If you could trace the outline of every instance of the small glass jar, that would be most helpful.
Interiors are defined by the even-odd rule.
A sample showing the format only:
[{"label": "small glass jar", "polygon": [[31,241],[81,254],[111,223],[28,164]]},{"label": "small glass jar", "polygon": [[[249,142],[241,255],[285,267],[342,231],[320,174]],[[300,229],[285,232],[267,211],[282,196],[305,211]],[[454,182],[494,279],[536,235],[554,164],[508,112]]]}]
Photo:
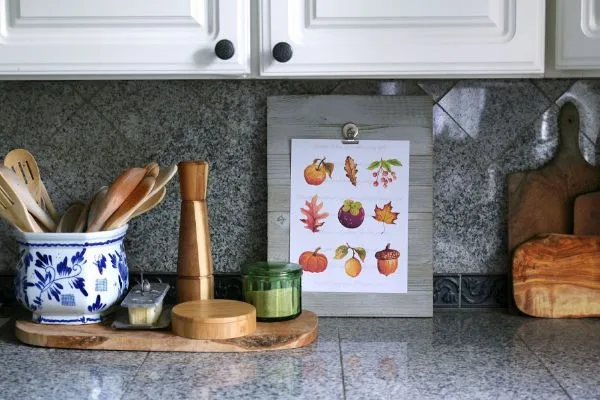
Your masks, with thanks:
[{"label": "small glass jar", "polygon": [[244,301],[255,306],[258,321],[269,322],[280,321],[292,319],[300,315],[302,309],[301,298],[301,281],[302,269],[299,265],[290,263],[258,262],[242,267]]}]

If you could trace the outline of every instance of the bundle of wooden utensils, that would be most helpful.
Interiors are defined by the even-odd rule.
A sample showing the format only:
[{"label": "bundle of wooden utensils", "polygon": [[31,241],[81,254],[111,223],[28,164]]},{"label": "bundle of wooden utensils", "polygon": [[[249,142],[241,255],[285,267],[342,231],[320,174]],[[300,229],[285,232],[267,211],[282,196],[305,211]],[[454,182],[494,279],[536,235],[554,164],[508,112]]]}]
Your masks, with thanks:
[{"label": "bundle of wooden utensils", "polygon": [[40,172],[36,160],[30,152],[24,149],[16,149],[9,152],[0,166],[0,216],[16,228],[24,232],[93,232],[116,229],[126,224],[132,219],[151,210],[162,201],[166,193],[165,185],[171,180],[177,171],[176,165],[161,170],[158,164],[153,162],[142,168],[134,167],[126,169],[110,185],[99,188],[85,203],[77,202],[70,205],[62,216],[58,214],[40,176]]}]

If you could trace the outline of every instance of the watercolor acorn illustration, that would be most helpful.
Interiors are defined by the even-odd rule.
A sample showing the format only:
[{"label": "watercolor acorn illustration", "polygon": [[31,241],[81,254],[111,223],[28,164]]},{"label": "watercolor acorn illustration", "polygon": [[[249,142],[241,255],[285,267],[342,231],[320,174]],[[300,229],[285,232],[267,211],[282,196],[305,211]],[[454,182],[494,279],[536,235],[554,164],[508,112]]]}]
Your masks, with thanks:
[{"label": "watercolor acorn illustration", "polygon": [[322,248],[318,247],[313,251],[306,251],[301,254],[299,258],[299,263],[304,271],[318,273],[322,272],[326,269],[328,264],[328,260],[325,254],[318,252]]},{"label": "watercolor acorn illustration", "polygon": [[338,212],[338,219],[341,224],[345,227],[351,229],[357,228],[363,223],[365,215],[364,209],[359,201],[355,201],[350,199],[346,199],[343,204],[340,208]]},{"label": "watercolor acorn illustration", "polygon": [[346,173],[346,176],[350,181],[353,186],[357,186],[357,175],[358,171],[357,169],[357,165],[355,161],[352,157],[348,156],[347,156],[345,160],[344,169]]},{"label": "watercolor acorn illustration", "polygon": [[385,228],[387,224],[394,224],[399,214],[398,212],[392,212],[393,207],[391,201],[380,208],[376,205],[374,210],[375,214],[373,217],[376,221],[382,222],[383,226],[383,230],[382,234],[385,233]]},{"label": "watercolor acorn illustration", "polygon": [[400,252],[396,250],[390,248],[390,243],[388,243],[384,249],[375,253],[375,257],[377,260],[377,264],[378,270],[382,275],[388,276],[396,271],[398,266],[398,259],[400,256]]},{"label": "watercolor acorn illustration", "polygon": [[322,184],[326,180],[327,174],[330,179],[334,169],[334,164],[327,162],[325,156],[321,159],[314,159],[312,163],[307,166],[304,170],[304,177],[306,182],[310,185],[318,186]]},{"label": "watercolor acorn illustration", "polygon": [[397,159],[390,159],[384,160],[383,158],[378,161],[373,161],[367,168],[368,170],[373,171],[372,175],[374,179],[373,186],[378,187],[380,182],[385,189],[391,183],[397,179],[396,172],[392,170],[394,166],[402,167],[402,163]]},{"label": "watercolor acorn illustration", "polygon": [[325,222],[323,220],[329,216],[329,213],[325,212],[321,212],[323,205],[323,201],[319,202],[319,199],[317,195],[314,195],[310,201],[305,201],[306,208],[300,208],[301,213],[306,217],[299,220],[305,224],[305,228],[310,230],[315,233],[319,232],[319,228],[323,226]]},{"label": "watercolor acorn illustration", "polygon": [[[360,273],[362,269],[362,263],[366,257],[366,252],[364,248],[360,247],[353,247],[346,243],[346,245],[342,245],[337,247],[335,251],[334,259],[342,259],[347,256],[350,249],[352,252],[352,257],[348,259],[345,263],[345,271],[347,275],[353,278],[357,277]],[[358,255],[359,258],[355,257]]]}]

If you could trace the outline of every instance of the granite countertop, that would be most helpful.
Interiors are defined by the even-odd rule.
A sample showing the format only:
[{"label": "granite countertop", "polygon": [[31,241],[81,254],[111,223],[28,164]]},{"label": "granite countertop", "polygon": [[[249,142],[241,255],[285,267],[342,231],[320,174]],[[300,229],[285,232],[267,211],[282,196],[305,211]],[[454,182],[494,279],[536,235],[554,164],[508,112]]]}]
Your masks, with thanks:
[{"label": "granite countertop", "polygon": [[66,350],[37,348],[20,344],[13,335],[13,315],[0,307],[0,357],[3,367],[0,371],[0,399],[186,399],[301,399],[427,399],[431,398],[500,399],[600,399],[600,319],[564,320],[533,319],[498,310],[477,310],[436,311],[433,318],[406,319],[320,318],[320,337],[317,342],[303,349],[263,353],[221,354],[95,351]]}]

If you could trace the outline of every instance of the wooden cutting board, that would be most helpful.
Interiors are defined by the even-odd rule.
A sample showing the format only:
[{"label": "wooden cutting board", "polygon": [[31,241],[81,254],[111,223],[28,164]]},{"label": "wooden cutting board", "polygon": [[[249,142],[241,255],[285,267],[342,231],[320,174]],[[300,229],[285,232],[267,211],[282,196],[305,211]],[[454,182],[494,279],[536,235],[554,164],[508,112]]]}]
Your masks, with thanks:
[{"label": "wooden cutting board", "polygon": [[189,352],[249,352],[290,349],[302,347],[311,343],[317,338],[318,330],[318,317],[312,312],[304,309],[302,314],[294,320],[269,323],[257,323],[255,331],[249,335],[232,339],[210,340],[202,340],[190,339],[178,336],[169,330],[115,330],[103,324],[77,325],[48,325],[40,324],[29,321],[17,321],[15,328],[16,337],[23,343],[42,347],[105,350],[152,351]]},{"label": "wooden cutting board", "polygon": [[600,189],[600,168],[593,167],[586,162],[579,150],[579,115],[575,106],[570,102],[561,107],[558,124],[560,133],[560,141],[558,151],[552,160],[543,168],[533,171],[514,173],[508,176],[508,250],[511,255],[516,247],[537,234],[544,233],[573,233],[573,204],[576,196]]},{"label": "wooden cutting board", "polygon": [[578,196],[575,200],[574,207],[574,213],[573,234],[578,235],[600,235],[600,192],[594,192]]},{"label": "wooden cutting board", "polygon": [[515,302],[518,309],[531,316],[556,318],[573,317],[600,317],[600,236],[583,236],[550,234],[535,238],[519,246],[514,252],[513,265],[513,286]]}]

